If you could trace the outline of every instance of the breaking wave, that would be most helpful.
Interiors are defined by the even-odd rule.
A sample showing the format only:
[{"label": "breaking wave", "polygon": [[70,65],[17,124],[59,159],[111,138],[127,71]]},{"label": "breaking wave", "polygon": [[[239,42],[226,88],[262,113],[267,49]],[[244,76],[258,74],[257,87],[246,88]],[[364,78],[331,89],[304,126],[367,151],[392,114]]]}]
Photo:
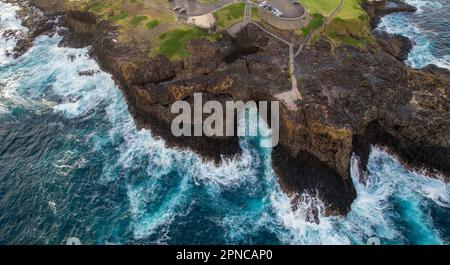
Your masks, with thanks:
[{"label": "breaking wave", "polygon": [[450,23],[447,18],[450,8],[450,3],[445,0],[428,1],[418,0],[406,0],[407,3],[414,6],[418,9],[416,13],[396,13],[382,17],[378,28],[392,34],[398,34],[409,38],[413,43],[413,48],[409,55],[407,62],[412,68],[422,68],[430,64],[434,64],[440,67],[445,68],[450,70]]},{"label": "breaking wave", "polygon": [[[405,170],[395,158],[378,148],[372,149],[365,184],[360,182],[361,177],[357,171],[357,157],[352,158],[352,178],[357,191],[357,197],[347,217],[326,217],[321,213],[324,207],[316,194],[303,194],[298,207],[292,207],[292,199],[282,192],[271,166],[271,149],[261,148],[258,137],[246,137],[239,140],[244,153],[238,158],[223,160],[220,166],[207,162],[188,150],[168,148],[163,140],[156,137],[148,130],[136,128],[121,93],[109,74],[105,73],[88,55],[88,49],[74,49],[57,47],[61,37],[38,37],[30,51],[18,60],[3,56],[0,66],[0,103],[7,111],[0,113],[0,179],[3,184],[0,188],[0,244],[62,244],[67,237],[76,236],[85,244],[212,244],[364,244],[370,236],[378,236],[384,244],[448,244],[450,236],[448,225],[450,199],[448,183]],[[2,14],[1,29],[19,27],[19,22],[13,14],[16,9],[0,1],[0,8],[8,14]],[[0,53],[4,53],[12,44],[1,40]],[[319,222],[311,222],[311,209],[317,209]],[[78,72],[88,70],[95,72],[93,76],[80,76]],[[8,17],[6,25],[3,16]]]}]

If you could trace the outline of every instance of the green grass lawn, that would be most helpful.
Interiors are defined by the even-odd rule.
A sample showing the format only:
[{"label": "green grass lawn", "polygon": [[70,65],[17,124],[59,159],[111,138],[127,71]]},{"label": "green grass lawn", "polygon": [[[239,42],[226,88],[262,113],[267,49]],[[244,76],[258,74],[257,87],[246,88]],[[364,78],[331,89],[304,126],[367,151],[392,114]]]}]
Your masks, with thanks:
[{"label": "green grass lawn", "polygon": [[307,26],[301,29],[303,36],[307,36],[311,31],[316,29],[320,27],[324,22],[325,18],[320,14],[314,14],[313,17]]},{"label": "green grass lawn", "polygon": [[210,4],[219,2],[219,0],[196,0],[201,3]]},{"label": "green grass lawn", "polygon": [[152,29],[159,25],[162,22],[158,19],[154,19],[152,20],[146,24],[146,26],[148,29]]},{"label": "green grass lawn", "polygon": [[183,29],[175,29],[171,31],[163,33],[159,36],[160,42],[159,49],[152,51],[151,56],[158,54],[164,54],[172,60],[178,60],[186,57],[190,55],[186,48],[187,45],[191,40],[201,38],[206,38],[211,41],[215,41],[219,38],[219,34],[210,34],[206,31],[198,28],[192,27],[187,27]]},{"label": "green grass lawn", "polygon": [[120,13],[113,15],[109,18],[112,21],[117,21],[126,19],[128,16],[128,12],[126,11],[120,11]]},{"label": "green grass lawn", "polygon": [[319,14],[325,17],[329,16],[333,11],[339,4],[340,0],[299,0],[300,3],[308,10],[310,14]]},{"label": "green grass lawn", "polygon": [[131,19],[130,24],[134,26],[135,26],[139,24],[143,21],[148,19],[148,17],[146,16],[135,16]]},{"label": "green grass lawn", "polygon": [[257,7],[252,7],[251,10],[251,20],[254,21],[259,21],[261,20],[259,12],[259,8]]},{"label": "green grass lawn", "polygon": [[[331,21],[325,28],[325,33],[328,40],[332,41],[334,45],[344,44],[349,45],[358,46],[360,47],[373,42],[369,18],[366,12],[361,7],[361,0],[345,0],[342,7]],[[335,9],[339,6],[340,0],[297,0],[308,10],[310,15],[313,17],[308,26],[302,29],[303,35],[307,34],[312,30],[321,26],[323,22],[330,16]],[[319,16],[322,16],[323,20],[321,24]],[[314,40],[319,38],[313,38]]]},{"label": "green grass lawn", "polygon": [[[309,12],[311,14],[320,14],[326,17],[330,15],[340,3],[340,0],[298,0]],[[342,19],[352,19],[357,18],[365,14],[365,12],[362,8],[360,4],[361,0],[345,0],[342,9],[335,16]]]},{"label": "green grass lawn", "polygon": [[213,13],[214,17],[215,17],[217,26],[219,30],[226,29],[230,26],[241,20],[243,20],[245,11],[245,3],[235,3],[237,4],[233,4],[223,7],[225,8],[220,9]]},{"label": "green grass lawn", "polygon": [[91,11],[95,12],[99,12],[104,9],[105,5],[105,3],[103,2],[96,2],[95,4],[94,2],[90,8]]},{"label": "green grass lawn", "polygon": [[[205,38],[211,41],[215,41],[220,38],[220,34],[210,34],[203,30],[193,27],[185,25],[178,21],[172,10],[170,3],[166,0],[64,0],[64,5],[67,10],[86,10],[91,12],[98,16],[98,18],[106,20],[117,27],[118,34],[117,39],[118,43],[128,43],[138,46],[146,51],[150,57],[160,54],[164,54],[172,60],[179,60],[190,55],[186,48],[186,46],[192,39]],[[236,5],[231,5],[223,11],[233,19],[244,16],[244,3]],[[218,0],[200,0],[209,3],[215,2]]]},{"label": "green grass lawn", "polygon": [[362,8],[360,4],[361,0],[345,0],[344,4],[341,10],[337,13],[336,17],[342,19],[356,19],[362,16],[366,16],[366,13]]}]

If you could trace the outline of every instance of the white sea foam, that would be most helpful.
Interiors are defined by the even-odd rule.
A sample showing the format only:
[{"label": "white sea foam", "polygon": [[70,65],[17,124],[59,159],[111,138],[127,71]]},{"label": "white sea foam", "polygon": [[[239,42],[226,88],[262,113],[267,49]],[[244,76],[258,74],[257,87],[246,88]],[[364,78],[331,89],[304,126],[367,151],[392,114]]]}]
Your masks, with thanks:
[{"label": "white sea foam", "polygon": [[[97,64],[88,55],[88,49],[74,49],[57,47],[58,37],[49,38],[45,36],[37,39],[35,45],[23,59],[28,60],[33,60],[33,64],[41,66],[28,69],[28,73],[14,82],[22,89],[36,90],[34,94],[43,94],[37,88],[46,87],[42,84],[51,82],[51,89],[45,93],[58,95],[59,103],[54,106],[55,111],[71,119],[89,116],[103,109],[106,116],[111,125],[108,141],[118,144],[119,156],[114,163],[107,163],[103,170],[102,181],[113,181],[118,177],[117,171],[131,171],[144,166],[148,175],[148,180],[144,183],[145,189],[138,185],[130,185],[127,193],[134,222],[134,232],[136,238],[142,238],[153,233],[155,229],[168,223],[172,220],[178,205],[185,203],[183,197],[192,185],[204,185],[213,195],[223,188],[237,187],[251,180],[255,175],[255,171],[252,167],[252,158],[249,152],[244,152],[240,158],[232,160],[224,160],[221,167],[211,162],[203,162],[199,156],[187,150],[179,150],[167,148],[163,140],[154,138],[148,130],[138,130],[135,126],[120,92],[112,80],[111,76],[103,72],[92,76],[79,76],[78,72],[82,70],[100,70]],[[159,187],[164,184],[161,179],[174,170],[184,173],[172,192],[166,196],[162,196],[158,191]],[[160,209],[155,213],[151,213],[147,202],[155,202],[152,206]],[[71,169],[63,165],[57,164],[58,168],[65,171]],[[101,148],[101,143],[96,147]],[[92,135],[87,138],[96,136]]]},{"label": "white sea foam", "polygon": [[322,214],[319,215],[319,223],[308,222],[311,208],[316,208],[320,211],[323,206],[318,198],[308,195],[296,209],[292,208],[291,200],[279,190],[272,190],[272,202],[274,209],[286,230],[280,229],[276,230],[283,242],[298,244],[348,244],[353,243],[364,244],[369,237],[376,236],[381,238],[383,242],[407,243],[404,235],[394,223],[398,213],[392,208],[392,197],[397,196],[408,210],[403,218],[423,236],[414,243],[437,244],[445,243],[440,237],[439,229],[435,228],[424,210],[424,199],[426,198],[443,207],[448,207],[449,197],[449,184],[437,179],[431,178],[414,172],[410,172],[403,168],[397,160],[379,148],[373,148],[369,160],[369,173],[364,184],[360,182],[357,156],[352,158],[352,178],[357,191],[357,197],[349,214],[345,217],[327,217]]},{"label": "white sea foam", "polygon": [[18,34],[21,32],[25,33],[29,30],[22,26],[20,20],[16,16],[16,11],[20,9],[20,8],[11,4],[5,3],[0,1],[0,10],[3,10],[0,14],[0,48],[1,46],[0,53],[0,67],[5,64],[10,63],[13,59],[6,55],[6,51],[11,51],[14,47],[16,43],[16,39],[12,38],[8,40],[1,37],[6,30],[17,30]]},{"label": "white sea foam", "polygon": [[[409,65],[414,68],[422,68],[429,64],[434,64],[440,67],[445,68],[450,70],[450,55],[445,55],[439,58],[434,55],[432,51],[432,42],[426,34],[425,30],[415,24],[406,16],[399,13],[392,14],[382,17],[381,21],[378,28],[392,34],[397,34],[408,37],[413,43],[413,47],[406,62]],[[441,8],[442,4],[437,2],[412,0],[406,2],[419,8],[418,13],[424,8]]]},{"label": "white sea foam", "polygon": [[425,10],[424,9],[430,8],[429,9],[437,8],[441,8],[444,6],[440,3],[435,1],[415,0],[405,0],[406,3],[410,5],[414,6],[417,8],[417,12],[421,13]]},{"label": "white sea foam", "polygon": [[[244,149],[242,156],[235,159],[223,160],[222,165],[217,166],[211,162],[204,162],[201,158],[189,151],[183,150],[176,150],[167,148],[162,140],[152,138],[146,130],[139,133],[132,133],[127,136],[126,146],[120,156],[118,163],[125,167],[143,166],[138,162],[140,157],[144,157],[148,163],[147,170],[149,177],[144,186],[130,187],[128,193],[131,203],[131,210],[134,220],[134,234],[136,238],[142,238],[151,235],[155,230],[170,224],[176,216],[184,215],[183,210],[189,212],[185,206],[190,203],[189,198],[189,192],[196,186],[200,186],[206,189],[210,196],[221,204],[221,193],[223,189],[233,189],[240,188],[246,185],[254,185],[256,173],[252,165],[253,160],[248,150]],[[249,215],[242,215],[241,208],[235,209],[229,208],[221,222],[225,227],[228,219],[230,225],[229,234],[230,238],[237,239],[232,232]],[[180,178],[167,194],[159,192],[161,185],[168,185],[167,176],[172,171],[178,172],[171,178]],[[237,223],[235,218],[240,219]],[[245,234],[239,233],[240,237]]]},{"label": "white sea foam", "polygon": [[[6,52],[11,50],[14,48],[16,41],[14,38],[8,39],[1,37],[6,30],[15,30],[25,32],[27,31],[27,28],[21,26],[21,22],[16,16],[16,11],[20,9],[13,5],[5,3],[0,1],[0,10],[3,10],[0,14],[0,71],[4,71],[1,69],[15,60],[11,57],[7,56]],[[15,95],[13,86],[10,86],[11,81],[12,77],[0,81],[0,114],[4,114],[9,113],[9,105],[7,101],[14,98],[18,99]]]}]

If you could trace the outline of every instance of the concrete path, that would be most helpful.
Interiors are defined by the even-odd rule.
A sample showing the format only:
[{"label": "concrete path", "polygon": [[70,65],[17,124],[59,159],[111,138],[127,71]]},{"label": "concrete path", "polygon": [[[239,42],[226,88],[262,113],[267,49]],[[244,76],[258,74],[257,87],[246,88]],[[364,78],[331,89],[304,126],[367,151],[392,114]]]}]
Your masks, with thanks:
[{"label": "concrete path", "polygon": [[295,59],[301,52],[310,40],[318,31],[323,29],[327,24],[329,24],[334,17],[340,10],[345,2],[345,0],[341,0],[339,4],[336,8],[330,15],[322,26],[315,30],[309,33],[305,40],[300,44],[298,49],[295,55],[293,49],[293,44],[289,42],[289,57],[290,73],[292,85],[292,90],[290,91],[274,95],[274,96],[285,104],[289,110],[298,110],[296,103],[297,99],[303,100],[303,98],[297,87],[297,81],[295,71]]},{"label": "concrete path", "polygon": [[340,0],[340,2],[336,8],[333,11],[327,18],[323,25],[316,29],[311,31],[305,38],[303,42],[300,45],[297,51],[294,56],[295,57],[297,57],[301,52],[304,48],[309,42],[316,33],[324,29],[331,21],[341,9],[343,6],[345,2],[345,0]]},{"label": "concrete path", "polygon": [[294,45],[290,42],[269,31],[257,23],[251,21],[251,4],[250,0],[246,0],[245,10],[244,17],[243,21],[237,23],[233,25],[227,29],[230,35],[235,36],[250,23],[254,25],[269,35],[283,43],[289,46],[289,69],[291,80],[291,90],[281,93],[273,95],[274,97],[281,101],[289,110],[298,110],[296,103],[299,100],[304,100],[298,88],[297,80],[295,70],[295,59],[301,52],[310,40],[318,31],[323,29],[327,24],[329,24],[334,17],[340,10],[343,6],[346,0],[341,0],[339,4],[326,20],[322,26],[310,32],[302,43],[300,43],[299,47],[296,53],[294,55]]},{"label": "concrete path", "polygon": [[297,99],[303,100],[303,98],[299,90],[298,91],[297,80],[295,70],[295,66],[293,45],[291,42],[289,45],[289,66],[291,79],[292,85],[292,92],[293,96]]},{"label": "concrete path", "polygon": [[242,30],[251,22],[251,4],[250,0],[246,0],[244,15],[244,17],[243,21],[238,22],[234,24],[227,29],[227,31],[230,35],[234,37]]},{"label": "concrete path", "polygon": [[269,31],[257,23],[251,21],[251,4],[250,0],[246,0],[244,20],[231,26],[227,30],[230,35],[235,36],[244,28],[250,23],[254,25],[272,37],[289,46],[289,69],[291,80],[291,90],[281,93],[273,95],[274,97],[281,101],[289,110],[299,110],[295,102],[303,99],[297,85],[297,80],[295,72],[294,52],[293,43],[288,41]]},{"label": "concrete path", "polygon": [[292,89],[289,91],[277,94],[273,96],[278,99],[284,103],[289,110],[298,110],[298,108],[295,102],[298,100],[302,100],[303,99],[301,94],[298,89],[296,76],[295,71],[294,55],[293,48],[293,44],[289,42],[289,67],[291,79]]},{"label": "concrete path", "polygon": [[246,0],[245,11],[244,18],[244,22],[249,23],[251,20],[251,4],[250,0]]},{"label": "concrete path", "polygon": [[207,14],[199,16],[188,17],[186,23],[194,25],[201,28],[207,29],[211,29],[213,28],[215,23],[215,19],[212,13],[207,13]]},{"label": "concrete path", "polygon": [[289,70],[291,81],[291,90],[289,91],[274,95],[274,97],[280,100],[286,105],[289,110],[299,110],[295,103],[298,100],[303,100],[303,97],[298,89],[297,80],[295,72],[294,52],[293,43],[289,42],[286,40],[274,34],[263,27],[256,23],[250,22],[271,36],[285,44],[289,46]]},{"label": "concrete path", "polygon": [[227,32],[233,37],[237,37],[235,36],[249,24],[247,23],[243,21],[242,21],[234,24],[227,29]]}]

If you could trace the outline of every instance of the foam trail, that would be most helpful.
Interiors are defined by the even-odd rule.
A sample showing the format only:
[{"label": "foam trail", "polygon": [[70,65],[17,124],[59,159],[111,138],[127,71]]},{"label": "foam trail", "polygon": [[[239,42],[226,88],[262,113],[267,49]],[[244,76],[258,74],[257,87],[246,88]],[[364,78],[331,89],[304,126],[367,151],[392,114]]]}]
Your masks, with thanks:
[{"label": "foam trail", "polygon": [[[355,228],[361,231],[367,236],[376,235],[391,243],[407,243],[418,244],[425,243],[430,244],[443,243],[437,230],[426,216],[426,209],[423,204],[424,200],[429,199],[439,205],[450,200],[448,193],[448,184],[440,180],[427,177],[414,172],[407,171],[397,160],[380,149],[373,147],[369,158],[368,171],[365,185],[359,183],[360,177],[355,168],[358,162],[356,156],[352,160],[352,178],[356,188],[358,196],[346,221],[347,228],[351,231]],[[414,231],[422,231],[427,237],[422,241],[409,235],[403,229]],[[406,228],[399,224],[398,218],[405,220],[407,224],[415,227]],[[395,205],[401,205],[403,209],[396,208]]]},{"label": "foam trail", "polygon": [[[0,37],[8,30],[12,30],[16,31],[16,36],[22,33],[26,33],[28,30],[27,28],[22,26],[20,20],[16,16],[16,11],[20,10],[20,8],[11,4],[5,3],[0,1],[0,8],[2,11],[0,14]],[[13,37],[8,39],[4,38],[0,38],[0,47],[2,47],[2,51],[0,53],[0,67],[12,61],[12,58],[6,55],[6,51],[11,51],[15,46],[17,40]]]},{"label": "foam trail", "polygon": [[[450,204],[449,185],[441,180],[427,177],[417,173],[408,171],[394,158],[378,148],[373,148],[369,160],[369,171],[365,183],[361,183],[358,166],[358,158],[354,156],[352,160],[351,172],[353,181],[357,191],[357,197],[348,216],[344,217],[327,217],[323,215],[323,206],[318,198],[310,195],[303,195],[306,199],[300,204],[296,210],[292,209],[291,200],[278,190],[272,190],[272,203],[279,220],[287,230],[280,229],[276,230],[283,242],[298,244],[364,244],[369,237],[376,236],[380,238],[383,244],[446,244],[441,237],[439,229],[435,228],[428,211],[426,201],[431,200],[433,205],[448,208]],[[307,221],[312,208],[317,208],[319,212],[319,223],[312,223]]]},{"label": "foam trail", "polygon": [[[18,35],[22,32],[27,32],[27,28],[21,26],[21,22],[16,16],[16,11],[20,9],[13,5],[5,3],[0,1],[0,10],[3,10],[0,14],[0,69],[0,73],[4,72],[2,68],[13,62],[14,60],[11,56],[7,56],[7,52],[12,50],[15,46],[17,40],[13,37],[9,38],[9,39],[1,37],[7,30],[16,30]],[[2,78],[0,81],[0,114],[9,113],[9,105],[7,101],[9,101],[15,97],[14,90],[9,87],[10,79]]]}]

